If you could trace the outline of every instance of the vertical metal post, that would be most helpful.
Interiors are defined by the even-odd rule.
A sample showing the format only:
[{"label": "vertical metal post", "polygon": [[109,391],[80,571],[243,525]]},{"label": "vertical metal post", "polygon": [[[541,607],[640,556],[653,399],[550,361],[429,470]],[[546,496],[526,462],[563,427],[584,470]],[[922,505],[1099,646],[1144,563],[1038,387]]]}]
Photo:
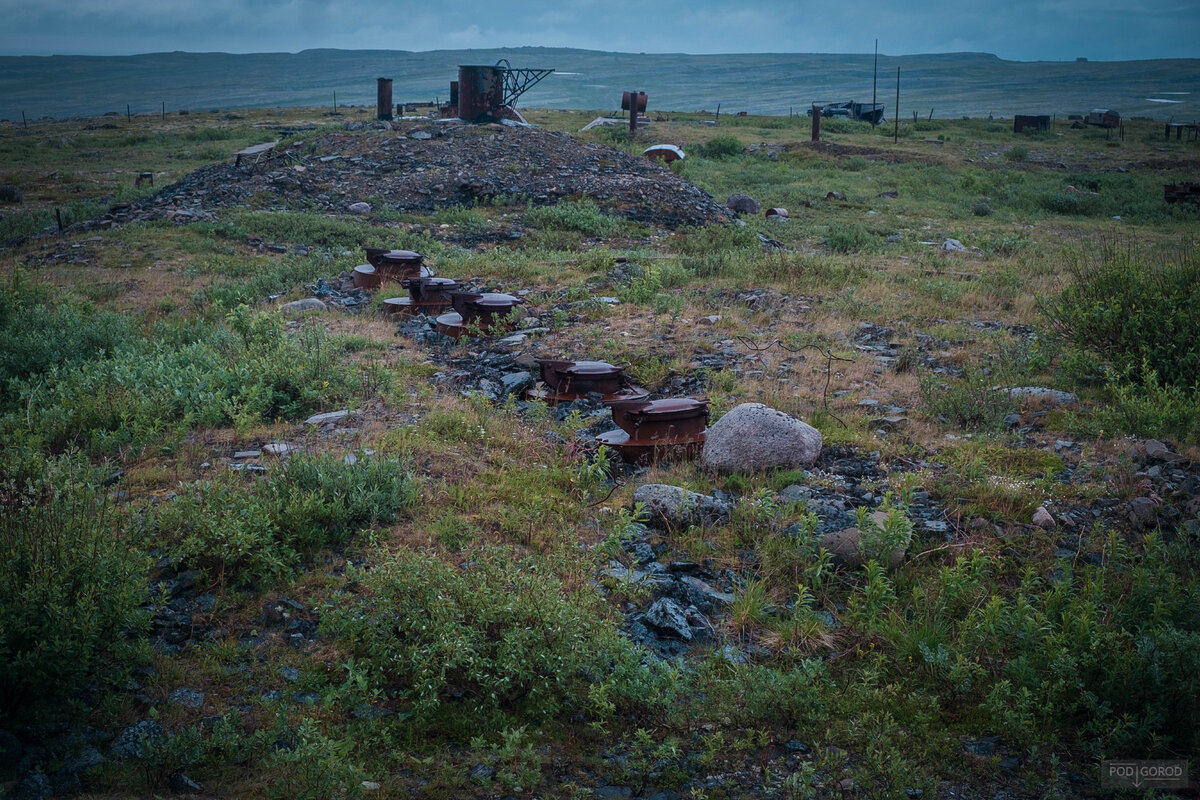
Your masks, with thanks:
[{"label": "vertical metal post", "polygon": [[25,114],[25,113],[22,109],[22,115],[23,127],[27,129],[28,125],[27,124],[27,120]]},{"label": "vertical metal post", "polygon": [[162,106],[162,120],[165,121],[165,101],[163,101]]},{"label": "vertical metal post", "polygon": [[392,120],[392,115],[391,111],[392,103],[392,89],[393,79],[381,77],[377,79],[377,119],[382,120]]},{"label": "vertical metal post", "polygon": [[814,105],[812,108],[812,128],[811,141],[816,142],[820,141],[821,116],[823,111],[823,107]]},{"label": "vertical metal post", "polygon": [[899,101],[900,91],[900,66],[897,67],[896,92],[896,108],[894,128],[894,144],[898,142]]},{"label": "vertical metal post", "polygon": [[871,121],[872,129],[876,128],[876,120],[877,98],[876,94],[878,62],[878,40],[876,37],[875,44],[874,69],[873,74],[873,89],[872,98]]},{"label": "vertical metal post", "polygon": [[130,104],[127,104],[127,121],[131,121],[131,108]]},{"label": "vertical metal post", "polygon": [[629,136],[630,142],[633,142],[636,134],[638,107],[638,91],[634,90],[630,92],[629,111]]}]

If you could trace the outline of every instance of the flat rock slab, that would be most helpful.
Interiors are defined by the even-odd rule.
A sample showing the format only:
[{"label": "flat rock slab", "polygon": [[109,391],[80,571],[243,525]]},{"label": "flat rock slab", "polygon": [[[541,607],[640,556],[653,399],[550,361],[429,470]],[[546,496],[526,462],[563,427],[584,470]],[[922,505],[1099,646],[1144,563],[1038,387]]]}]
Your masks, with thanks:
[{"label": "flat rock slab", "polygon": [[1079,402],[1078,396],[1069,392],[1043,387],[1013,387],[1007,389],[1009,396],[1015,399],[1027,398],[1046,401],[1056,404],[1070,404]]},{"label": "flat rock slab", "polygon": [[820,455],[822,447],[822,436],[818,430],[800,420],[759,403],[744,403],[729,411],[708,430],[702,456],[704,465],[721,472],[755,472],[773,468],[806,468],[812,466]]},{"label": "flat rock slab", "polygon": [[327,412],[311,416],[304,423],[314,425],[322,425],[331,423],[335,423],[350,416],[351,412],[348,410],[341,410],[339,411]]},{"label": "flat rock slab", "polygon": [[649,518],[649,523],[659,526],[672,526],[698,524],[726,516],[729,512],[728,504],[713,497],[666,484],[647,484],[638,488],[634,494],[634,503],[642,505]]}]

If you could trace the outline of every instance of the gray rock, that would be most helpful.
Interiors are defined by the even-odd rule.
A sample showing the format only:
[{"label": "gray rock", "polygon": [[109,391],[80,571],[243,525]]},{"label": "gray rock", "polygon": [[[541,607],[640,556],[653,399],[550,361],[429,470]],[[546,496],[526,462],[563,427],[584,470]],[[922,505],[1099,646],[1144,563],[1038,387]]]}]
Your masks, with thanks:
[{"label": "gray rock", "polygon": [[352,213],[365,215],[366,214],[370,214],[372,210],[372,206],[368,203],[364,202],[357,202],[349,205],[348,210]]},{"label": "gray rock", "polygon": [[631,798],[633,794],[633,789],[629,786],[619,786],[609,785],[594,789],[594,797],[606,800],[622,800],[625,798]]},{"label": "gray rock", "polygon": [[806,501],[812,496],[812,491],[810,488],[796,484],[791,484],[783,489],[779,494],[779,500],[784,503],[795,504]]},{"label": "gray rock", "polygon": [[316,298],[306,298],[299,300],[287,303],[280,307],[280,312],[287,314],[293,314],[328,311],[328,307],[324,302]]},{"label": "gray rock", "polygon": [[1043,529],[1050,529],[1056,527],[1056,522],[1052,514],[1043,506],[1039,506],[1032,515],[1032,524]]},{"label": "gray rock", "polygon": [[196,782],[186,775],[182,773],[176,773],[170,778],[169,785],[170,790],[178,794],[189,794],[202,792],[202,788]]},{"label": "gray rock", "polygon": [[706,605],[715,608],[731,605],[734,601],[734,595],[717,590],[706,582],[693,576],[684,576],[679,580],[686,588],[689,597],[695,598],[694,603],[698,606]]},{"label": "gray rock", "polygon": [[[828,551],[833,557],[835,564],[851,569],[856,569],[865,565],[869,559],[869,555],[863,550],[861,530],[857,526],[854,526],[826,534],[820,538],[819,545]],[[904,545],[894,547],[887,560],[887,568],[897,569],[903,561],[906,550]],[[871,514],[871,519],[882,528],[888,516],[883,512],[877,511]]]},{"label": "gray rock", "polygon": [[110,748],[111,755],[117,759],[139,758],[148,755],[148,746],[164,736],[165,732],[161,725],[155,720],[143,720],[122,730],[115,738]]},{"label": "gray rock", "polygon": [[941,249],[946,252],[966,252],[967,248],[958,240],[951,238],[946,238],[941,246]]},{"label": "gray rock", "polygon": [[197,690],[185,688],[179,688],[172,691],[169,696],[170,701],[179,705],[191,708],[199,708],[203,705],[205,694]]},{"label": "gray rock", "polygon": [[903,241],[903,235],[898,233],[887,236],[885,240],[888,243],[898,243]]},{"label": "gray rock", "polygon": [[531,373],[527,371],[512,373],[507,373],[501,377],[502,392],[502,396],[510,394],[521,396],[525,390],[531,388],[534,383],[534,379]]},{"label": "gray rock", "polygon": [[1026,398],[1048,401],[1055,404],[1070,404],[1079,402],[1078,397],[1072,393],[1045,387],[1012,387],[1007,389],[1009,396],[1015,399]]},{"label": "gray rock", "polygon": [[496,769],[481,762],[475,764],[469,772],[470,779],[480,781],[486,781],[492,779],[496,774]]},{"label": "gray rock", "polygon": [[1158,511],[1158,505],[1155,501],[1148,497],[1137,497],[1129,501],[1129,515],[1131,520],[1136,523],[1150,523],[1156,518]]},{"label": "gray rock", "polygon": [[819,458],[822,447],[822,437],[819,431],[806,423],[759,403],[744,403],[729,411],[708,430],[702,456],[704,465],[721,472],[756,472],[772,468],[808,468]]},{"label": "gray rock", "polygon": [[304,423],[314,425],[321,425],[340,421],[350,415],[350,410],[341,410],[339,411],[327,412],[311,416]]},{"label": "gray rock", "polygon": [[1144,441],[1144,446],[1146,457],[1151,460],[1167,462],[1175,462],[1184,460],[1184,457],[1171,451],[1166,445],[1159,441],[1151,439]]},{"label": "gray rock", "polygon": [[25,776],[6,796],[15,800],[43,800],[52,796],[54,792],[53,787],[49,779],[44,773],[34,772]]},{"label": "gray rock", "polygon": [[734,194],[729,196],[726,203],[726,207],[735,212],[745,214],[758,214],[760,210],[760,203],[747,195],[743,194]]},{"label": "gray rock", "polygon": [[687,620],[686,612],[676,601],[664,597],[655,601],[647,611],[644,617],[645,624],[662,636],[688,641],[693,640],[693,632]]},{"label": "gray rock", "polygon": [[286,680],[290,682],[295,682],[299,680],[300,676],[300,672],[297,668],[284,666],[286,667],[280,667],[278,671],[281,676]]},{"label": "gray rock", "polygon": [[298,446],[286,443],[278,442],[263,445],[263,451],[272,455],[281,457],[289,455],[301,449]]},{"label": "gray rock", "polygon": [[634,504],[641,503],[648,514],[650,523],[661,526],[671,526],[696,524],[726,516],[729,512],[728,504],[716,498],[665,484],[645,484],[637,489],[634,494]]},{"label": "gray rock", "polygon": [[60,768],[60,772],[81,774],[86,773],[104,763],[106,759],[94,746],[86,745],[74,755],[66,759]]}]

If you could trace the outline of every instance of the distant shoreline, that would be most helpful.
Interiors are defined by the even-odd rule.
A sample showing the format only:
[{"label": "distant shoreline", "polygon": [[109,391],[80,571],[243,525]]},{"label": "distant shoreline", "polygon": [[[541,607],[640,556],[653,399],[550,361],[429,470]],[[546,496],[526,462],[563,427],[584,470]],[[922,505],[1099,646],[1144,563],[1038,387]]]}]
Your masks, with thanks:
[{"label": "distant shoreline", "polygon": [[651,112],[686,112],[705,108],[775,117],[804,112],[814,100],[871,102],[873,87],[889,118],[894,117],[897,68],[900,72],[900,115],[941,118],[1083,114],[1094,108],[1115,108],[1126,118],[1189,121],[1200,117],[1200,94],[1189,94],[1200,81],[1200,59],[1165,59],[1134,61],[1006,61],[982,52],[879,57],[878,80],[874,80],[872,54],[633,54],[553,48],[515,48],[490,50],[389,51],[309,50],[293,54],[156,53],[131,56],[0,56],[0,120],[89,117],[110,112],[144,114],[193,110],[329,106],[374,106],[376,77],[392,77],[394,102],[446,100],[459,64],[491,64],[506,58],[514,68],[554,68],[556,73],[532,88],[518,102],[525,108],[618,110],[623,90],[646,91]]}]

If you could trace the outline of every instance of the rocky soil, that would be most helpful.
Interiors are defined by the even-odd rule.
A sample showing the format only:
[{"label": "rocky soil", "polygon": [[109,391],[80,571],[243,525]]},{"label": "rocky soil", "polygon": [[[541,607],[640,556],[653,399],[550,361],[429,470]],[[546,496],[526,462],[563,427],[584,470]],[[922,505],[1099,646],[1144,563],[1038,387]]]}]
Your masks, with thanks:
[{"label": "rocky soil", "polygon": [[542,206],[573,198],[588,197],[607,213],[650,225],[671,229],[727,220],[729,211],[705,192],[654,161],[531,126],[477,125],[454,121],[375,123],[365,131],[362,123],[348,123],[348,130],[292,140],[287,147],[237,165],[231,161],[203,167],[141,202],[117,205],[91,225],[100,227],[123,222],[166,218],[184,222],[212,218],[219,209],[263,205],[272,210],[369,214],[386,208],[404,212],[429,212],[440,208],[498,202],[526,202]]}]

